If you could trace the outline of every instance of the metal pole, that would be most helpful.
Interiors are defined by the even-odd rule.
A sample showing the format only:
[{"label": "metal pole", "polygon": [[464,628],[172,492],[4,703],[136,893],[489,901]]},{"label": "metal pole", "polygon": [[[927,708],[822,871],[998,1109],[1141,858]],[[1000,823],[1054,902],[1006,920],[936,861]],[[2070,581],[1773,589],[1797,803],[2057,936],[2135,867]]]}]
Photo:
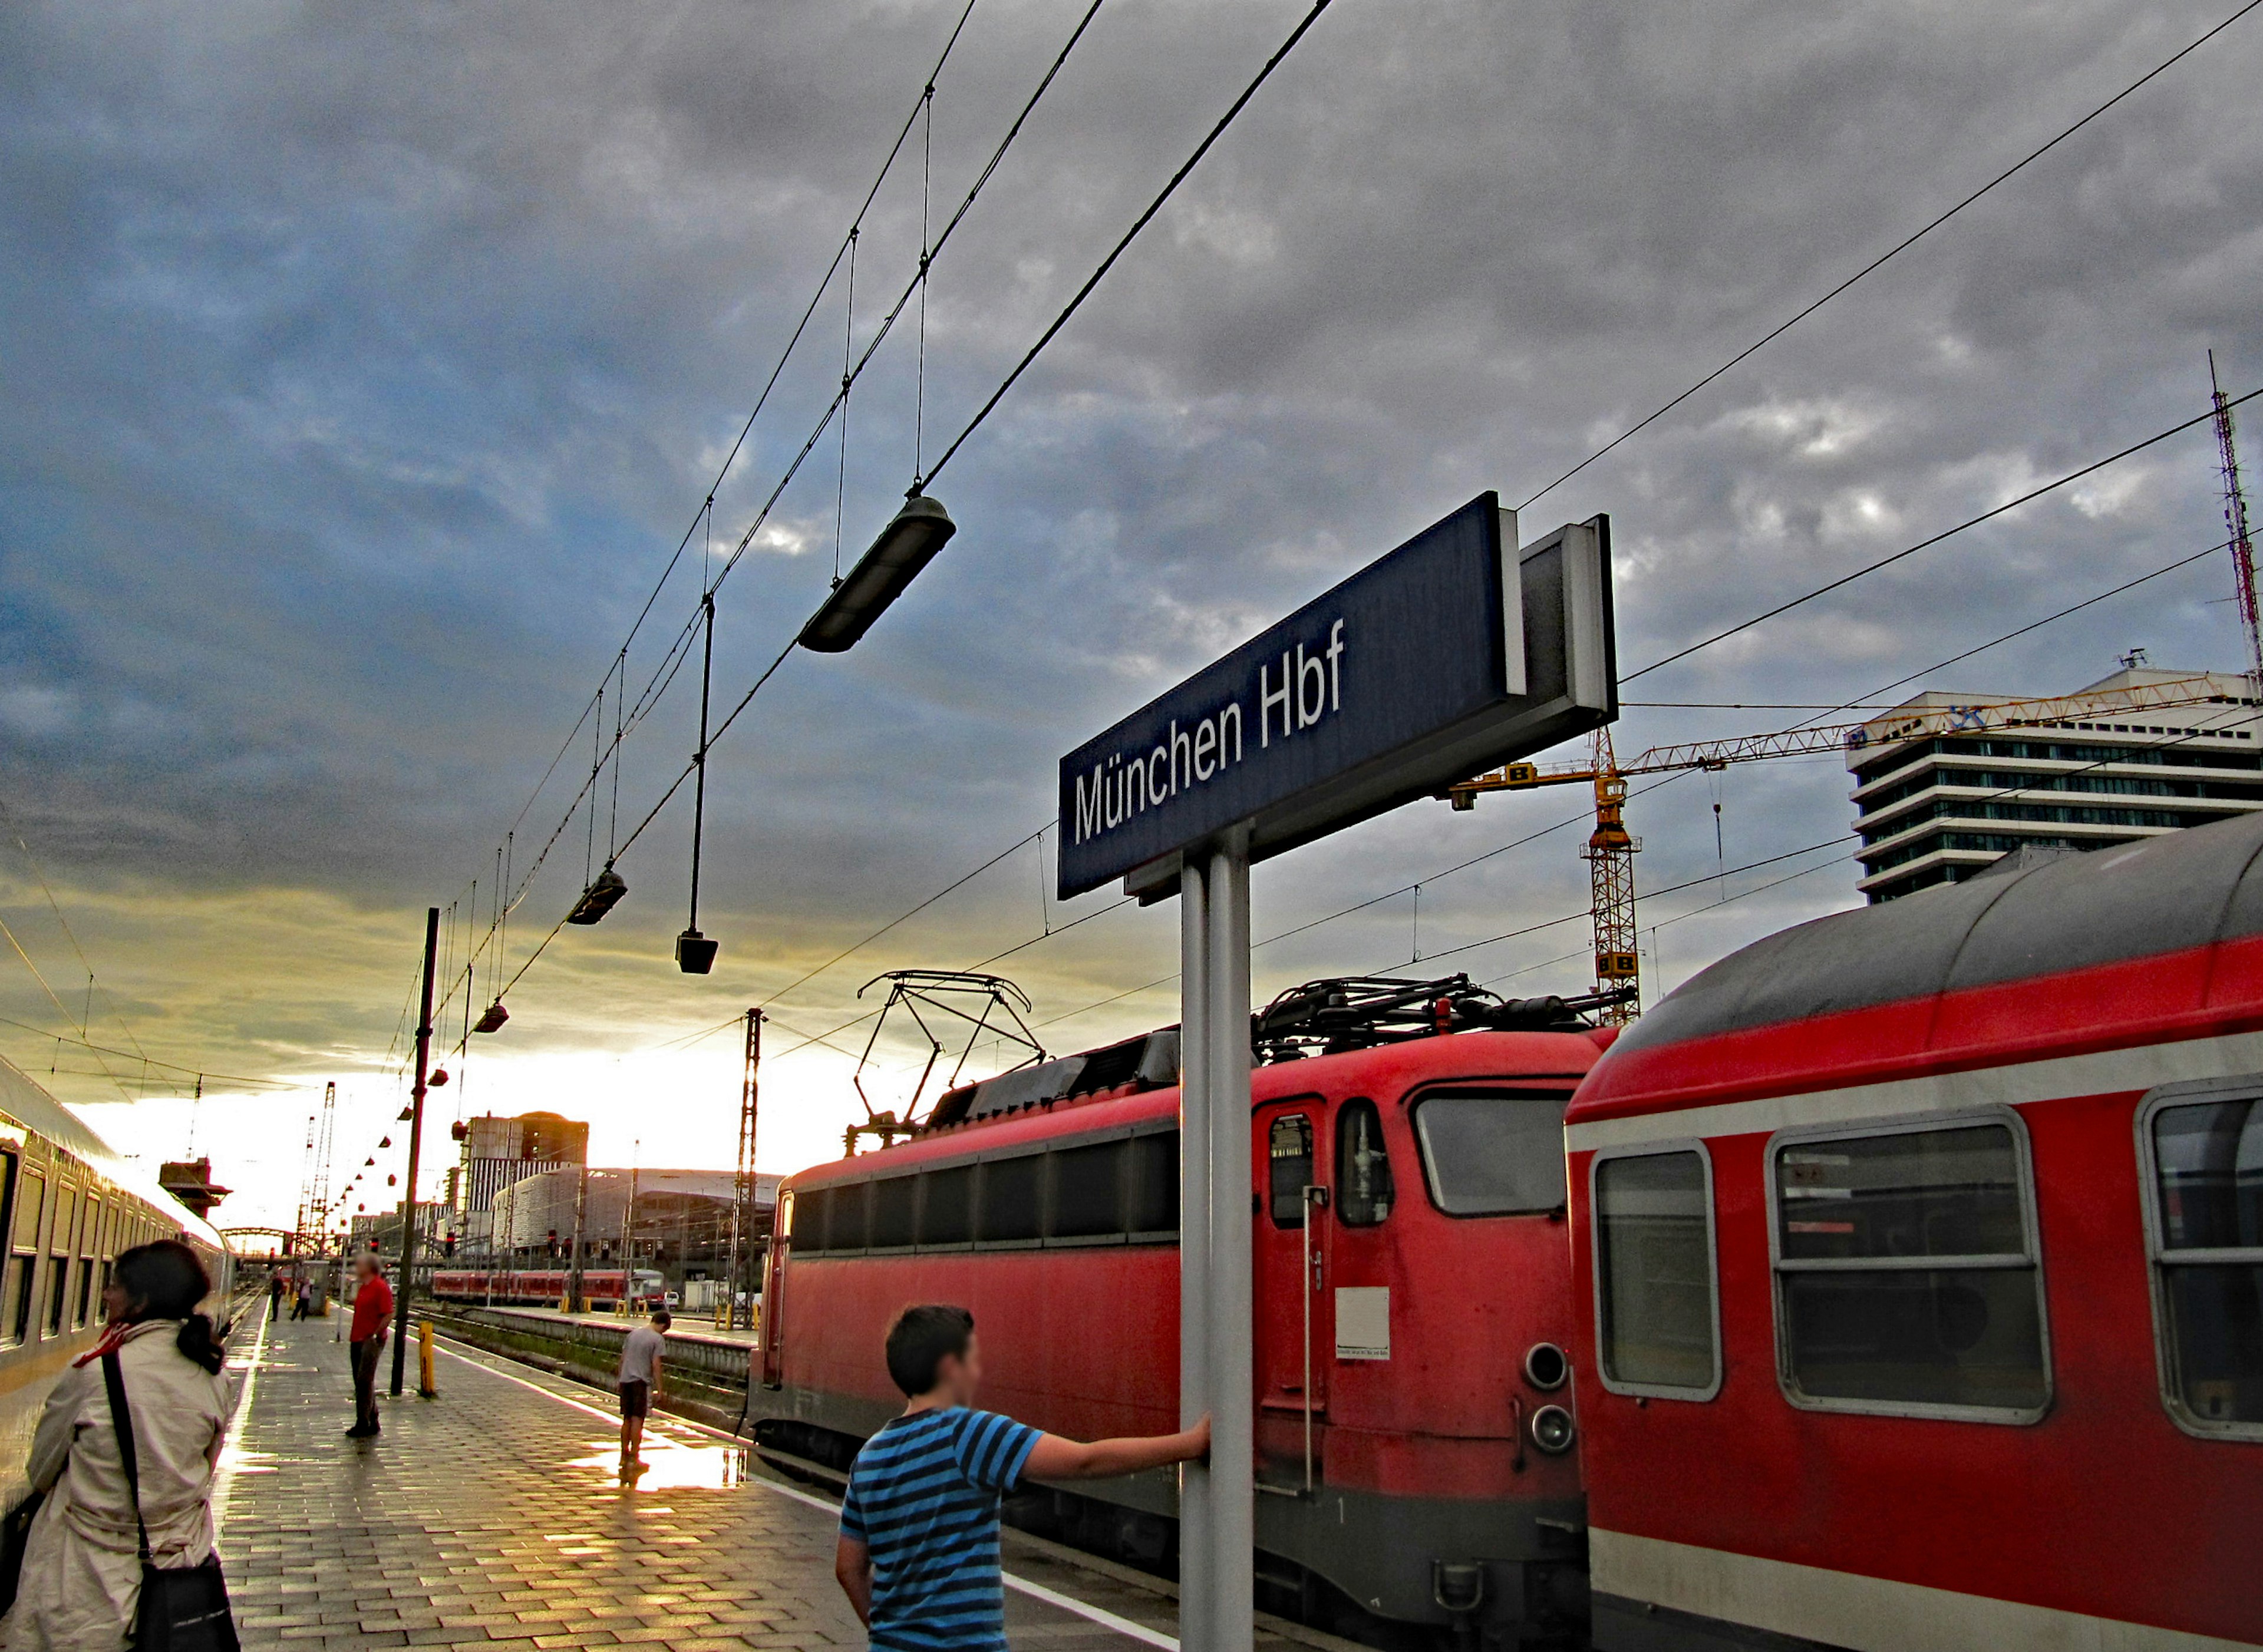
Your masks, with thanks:
[{"label": "metal pole", "polygon": [[578,1314],[584,1311],[583,1284],[583,1256],[588,1169],[586,1149],[583,1161],[578,1167],[573,1234],[571,1243],[567,1300],[568,1312]]},{"label": "metal pole", "polygon": [[[1179,872],[1179,1427],[1190,1429],[1211,1409],[1210,1375],[1210,912],[1201,863],[1191,855]],[[1211,1472],[1208,1463],[1189,1463],[1179,1470],[1179,1644],[1189,1652],[1211,1652],[1218,1641],[1211,1631],[1211,1593],[1216,1575],[1211,1554]]]},{"label": "metal pole", "polygon": [[416,1244],[416,1187],[432,1027],[432,1006],[438,940],[439,908],[428,908],[415,1060],[415,1073],[406,1186],[401,1206],[402,1223],[399,1282],[395,1300],[396,1323],[388,1393],[396,1397],[402,1394]]},{"label": "metal pole", "polygon": [[1207,869],[1209,963],[1206,979],[1209,1107],[1211,1123],[1210,1338],[1212,1428],[1211,1500],[1212,1562],[1210,1652],[1248,1648],[1254,1636],[1254,1376],[1251,1190],[1250,966],[1249,870],[1246,835],[1239,830],[1211,852]]}]

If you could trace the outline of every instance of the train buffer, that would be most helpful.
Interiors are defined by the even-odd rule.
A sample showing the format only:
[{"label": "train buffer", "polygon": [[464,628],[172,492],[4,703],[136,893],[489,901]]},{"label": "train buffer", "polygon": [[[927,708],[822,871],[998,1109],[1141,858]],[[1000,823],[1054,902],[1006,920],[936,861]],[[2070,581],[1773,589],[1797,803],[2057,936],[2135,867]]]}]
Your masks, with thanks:
[{"label": "train buffer", "polygon": [[[438,1400],[382,1399],[383,1435],[367,1443],[343,1438],[352,1408],[345,1349],[329,1322],[285,1322],[244,1330],[234,1354],[247,1389],[220,1472],[221,1543],[246,1648],[325,1649],[411,1646],[568,1648],[644,1644],[695,1652],[711,1648],[863,1647],[864,1636],[831,1577],[836,1523],[826,1490],[777,1477],[720,1432],[657,1415],[647,1436],[644,1473],[622,1482],[614,1410],[600,1392],[440,1339]],[[1008,1533],[1008,1634],[1016,1652],[1175,1646],[1175,1605],[1167,1587]],[[1299,1628],[1298,1643],[1348,1647]]]}]

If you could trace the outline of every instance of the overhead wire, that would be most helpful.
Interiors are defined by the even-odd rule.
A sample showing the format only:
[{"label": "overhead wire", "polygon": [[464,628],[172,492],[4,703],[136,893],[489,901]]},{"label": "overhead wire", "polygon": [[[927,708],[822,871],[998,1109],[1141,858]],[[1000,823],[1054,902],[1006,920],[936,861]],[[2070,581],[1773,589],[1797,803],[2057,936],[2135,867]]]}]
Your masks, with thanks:
[{"label": "overhead wire", "polygon": [[2245,0],[2236,11],[2115,94],[1798,311],[1528,497],[1517,507],[1521,511],[1575,476],[1717,379],[2053,149],[2257,8],[2263,0]]},{"label": "overhead wire", "polygon": [[[1652,661],[1620,678],[1621,685],[1638,679],[1951,538],[2190,429],[2211,422],[2216,415],[2215,408],[2170,427],[2110,455],[2068,473],[1908,546],[1804,592]],[[2228,405],[2237,407],[2263,393],[2263,387],[2247,393]]]}]

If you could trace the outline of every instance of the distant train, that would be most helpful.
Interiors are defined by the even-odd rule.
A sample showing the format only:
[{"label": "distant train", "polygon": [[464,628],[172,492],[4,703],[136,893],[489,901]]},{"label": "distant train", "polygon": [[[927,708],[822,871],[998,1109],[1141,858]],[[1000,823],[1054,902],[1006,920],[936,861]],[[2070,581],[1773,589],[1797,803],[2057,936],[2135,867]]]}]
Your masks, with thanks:
[{"label": "distant train", "polygon": [[[1593,1647],[1605,1652],[2035,1652],[2072,1647],[2187,1652],[2263,1646],[2252,1535],[2263,1528],[2263,817],[2250,816],[2041,865],[2029,862],[1782,932],[1703,970],[1614,1042],[1609,1030],[1484,1031],[1447,1002],[1426,1039],[1386,1027],[1318,1059],[1268,1061],[1253,1076],[1259,1603],[1386,1644],[1427,1627],[1463,1645]],[[1038,1425],[1082,1436],[1167,1429],[1176,1420],[1176,1091],[1168,1032],[955,1093],[941,1129],[789,1179],[768,1265],[770,1317],[749,1406],[766,1448],[837,1468],[898,1404],[878,1360],[881,1326],[907,1302],[960,1300],[982,1324],[994,1403]],[[1170,1485],[1160,1476],[1018,1497],[1015,1519],[1168,1569],[1177,1540]]]},{"label": "distant train", "polygon": [[40,1412],[55,1377],[100,1337],[102,1295],[117,1254],[136,1244],[176,1237],[199,1252],[211,1275],[214,1291],[203,1306],[218,1324],[225,1323],[234,1283],[234,1259],[221,1234],[127,1162],[21,1071],[0,1058],[0,1233],[7,1236],[4,1263],[0,1263],[0,1506],[12,1506],[26,1490],[21,1474]]},{"label": "distant train", "polygon": [[[484,1305],[557,1307],[568,1293],[571,1274],[565,1269],[533,1270],[492,1270],[459,1269],[440,1271],[434,1274],[430,1289],[435,1297]],[[633,1307],[659,1306],[666,1300],[666,1276],[655,1270],[637,1269],[632,1276],[621,1269],[584,1269],[582,1294],[592,1309],[604,1310],[618,1307],[626,1291]]]}]

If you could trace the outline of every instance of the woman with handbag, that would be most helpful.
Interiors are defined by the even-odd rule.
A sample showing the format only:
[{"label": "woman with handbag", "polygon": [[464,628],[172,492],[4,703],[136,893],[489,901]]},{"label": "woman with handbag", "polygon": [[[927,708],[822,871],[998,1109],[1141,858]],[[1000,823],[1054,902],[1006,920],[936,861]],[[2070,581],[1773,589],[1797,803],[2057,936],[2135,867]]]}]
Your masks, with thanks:
[{"label": "woman with handbag", "polygon": [[103,1298],[108,1328],[99,1345],[59,1377],[38,1427],[26,1470],[32,1486],[47,1494],[26,1540],[15,1605],[0,1625],[7,1652],[120,1652],[131,1642],[138,1652],[235,1648],[236,1641],[217,1560],[211,1498],[213,1473],[234,1397],[209,1319],[197,1309],[211,1286],[199,1257],[182,1243],[163,1241],[132,1248],[119,1257]]}]

